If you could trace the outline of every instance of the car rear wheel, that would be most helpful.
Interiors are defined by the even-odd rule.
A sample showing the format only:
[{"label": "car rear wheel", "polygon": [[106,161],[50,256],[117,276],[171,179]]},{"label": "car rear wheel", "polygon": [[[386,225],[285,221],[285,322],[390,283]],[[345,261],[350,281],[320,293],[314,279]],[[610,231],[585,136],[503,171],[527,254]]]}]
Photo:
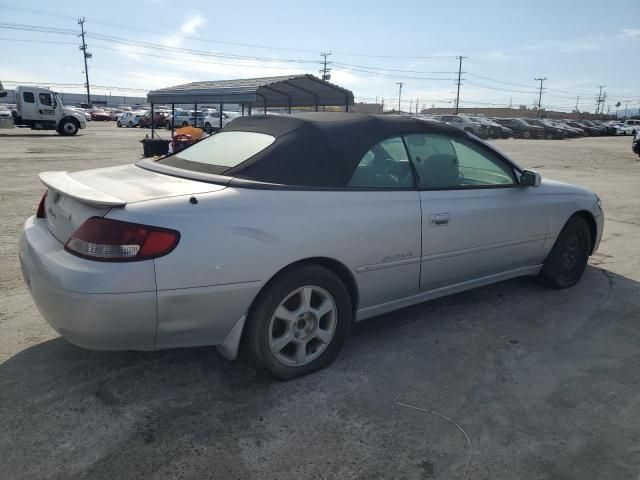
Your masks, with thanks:
[{"label": "car rear wheel", "polygon": [[575,215],[569,219],[560,233],[550,253],[545,261],[539,277],[543,284],[551,288],[560,289],[571,287],[581,279],[587,264],[591,248],[591,231],[584,218]]},{"label": "car rear wheel", "polygon": [[552,132],[548,132],[546,135],[546,138],[549,140],[551,140],[555,138],[555,136]]},{"label": "car rear wheel", "polygon": [[524,131],[522,135],[522,138],[527,139],[531,138],[531,133],[528,131]]},{"label": "car rear wheel", "polygon": [[208,122],[204,124],[204,129],[207,134],[211,134],[213,131],[213,130],[209,122]]},{"label": "car rear wheel", "polygon": [[287,380],[308,374],[323,368],[336,358],[346,339],[351,325],[352,308],[349,294],[344,284],[334,273],[318,265],[304,265],[283,272],[260,293],[250,310],[244,338],[244,345],[253,363],[280,379]]},{"label": "car rear wheel", "polygon": [[189,125],[189,123],[185,121],[182,122],[182,127],[190,126]]},{"label": "car rear wheel", "polygon": [[134,126],[132,121],[129,121],[128,126],[130,128],[132,128]]},{"label": "car rear wheel", "polygon": [[165,125],[165,126],[167,130],[171,130],[172,128],[171,124],[168,120]]},{"label": "car rear wheel", "polygon": [[122,126],[121,122],[118,120],[117,123],[117,127],[121,128]]}]

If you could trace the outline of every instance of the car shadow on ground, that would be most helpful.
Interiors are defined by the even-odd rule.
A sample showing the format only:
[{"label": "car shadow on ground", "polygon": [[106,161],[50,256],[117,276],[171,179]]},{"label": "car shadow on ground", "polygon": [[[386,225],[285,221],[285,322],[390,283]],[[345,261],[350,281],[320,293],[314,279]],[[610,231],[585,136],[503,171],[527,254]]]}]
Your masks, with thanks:
[{"label": "car shadow on ground", "polygon": [[[441,418],[393,405],[400,394],[405,402],[431,409],[456,420],[468,434],[473,450],[468,474],[474,478],[626,478],[640,461],[638,449],[619,449],[634,442],[640,422],[632,413],[639,394],[633,386],[640,379],[637,347],[640,337],[636,323],[640,315],[640,284],[591,265],[579,286],[563,291],[545,289],[529,278],[515,279],[411,307],[357,324],[340,358],[324,371],[290,382],[277,382],[241,361],[228,362],[209,347],[149,352],[99,352],[80,349],[59,338],[27,348],[0,365],[0,453],[8,478],[160,478],[180,472],[186,478],[462,478],[468,448],[459,431]],[[315,452],[312,460],[304,458],[309,449]]]}]

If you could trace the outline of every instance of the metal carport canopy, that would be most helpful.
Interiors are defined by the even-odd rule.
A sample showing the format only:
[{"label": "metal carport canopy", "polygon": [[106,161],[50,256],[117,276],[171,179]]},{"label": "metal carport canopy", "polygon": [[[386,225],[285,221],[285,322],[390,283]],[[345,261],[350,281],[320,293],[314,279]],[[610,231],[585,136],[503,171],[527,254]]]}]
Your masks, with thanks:
[{"label": "metal carport canopy", "polygon": [[329,82],[320,79],[310,74],[230,80],[195,82],[187,84],[151,91],[147,95],[148,102],[154,104],[218,104],[223,103],[250,104],[254,107],[298,107],[323,106],[346,106],[354,104],[354,97],[352,92]]}]

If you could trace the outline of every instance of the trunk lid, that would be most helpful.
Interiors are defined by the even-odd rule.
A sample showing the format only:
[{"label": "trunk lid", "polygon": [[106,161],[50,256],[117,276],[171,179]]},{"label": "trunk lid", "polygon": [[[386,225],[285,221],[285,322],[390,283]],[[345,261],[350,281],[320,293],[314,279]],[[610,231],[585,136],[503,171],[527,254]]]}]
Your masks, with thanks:
[{"label": "trunk lid", "polygon": [[40,173],[40,180],[49,188],[45,202],[46,222],[51,233],[64,244],[76,229],[90,217],[103,216],[113,207],[124,207],[130,203],[187,195],[199,194],[223,190],[225,186],[176,177],[146,170],[134,165],[125,165],[70,173],[61,171]]}]

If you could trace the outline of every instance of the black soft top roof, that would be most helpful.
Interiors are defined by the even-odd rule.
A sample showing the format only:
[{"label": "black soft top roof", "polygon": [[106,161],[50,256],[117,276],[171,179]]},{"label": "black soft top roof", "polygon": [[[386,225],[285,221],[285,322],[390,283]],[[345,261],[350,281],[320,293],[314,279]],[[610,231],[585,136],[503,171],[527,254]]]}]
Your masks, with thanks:
[{"label": "black soft top roof", "polygon": [[247,131],[267,134],[277,138],[270,146],[234,168],[220,168],[208,173],[263,182],[296,186],[341,187],[346,185],[364,154],[377,143],[387,138],[404,134],[423,133],[443,134],[455,137],[465,136],[463,130],[435,121],[425,121],[411,117],[329,112],[318,112],[283,116],[271,115],[245,116],[235,119],[225,127],[223,131]]}]

